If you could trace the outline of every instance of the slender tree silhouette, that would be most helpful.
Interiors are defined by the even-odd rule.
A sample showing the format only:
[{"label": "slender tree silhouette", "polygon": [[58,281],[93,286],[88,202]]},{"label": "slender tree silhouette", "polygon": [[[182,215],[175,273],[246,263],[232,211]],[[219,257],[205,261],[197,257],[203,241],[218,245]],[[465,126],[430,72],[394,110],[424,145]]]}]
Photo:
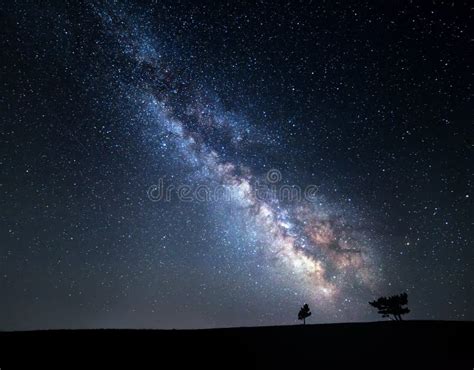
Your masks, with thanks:
[{"label": "slender tree silhouette", "polygon": [[411,311],[406,307],[402,307],[408,305],[408,297],[406,292],[401,294],[388,297],[380,297],[375,301],[369,302],[370,305],[378,309],[378,313],[385,317],[390,317],[390,314],[397,321],[402,321],[402,315],[409,313]]},{"label": "slender tree silhouette", "polygon": [[307,317],[311,316],[311,312],[309,307],[308,304],[304,304],[301,308],[298,314],[298,320],[303,320],[303,324],[305,325],[305,321]]}]

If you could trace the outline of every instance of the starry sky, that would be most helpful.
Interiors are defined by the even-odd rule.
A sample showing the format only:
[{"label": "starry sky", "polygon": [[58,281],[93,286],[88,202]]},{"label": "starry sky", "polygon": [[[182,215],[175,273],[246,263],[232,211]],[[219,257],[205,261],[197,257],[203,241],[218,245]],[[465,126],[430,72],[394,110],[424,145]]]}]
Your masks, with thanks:
[{"label": "starry sky", "polygon": [[[165,1],[144,2],[86,2],[60,1],[43,4],[8,0],[1,7],[0,271],[0,330],[60,328],[188,328],[297,324],[297,313],[303,302],[311,305],[311,323],[379,320],[367,302],[380,296],[408,292],[411,319],[474,320],[472,166],[473,155],[472,52],[472,7],[466,2],[342,2]],[[166,187],[169,197],[156,196]],[[192,195],[183,197],[185,187]]]}]

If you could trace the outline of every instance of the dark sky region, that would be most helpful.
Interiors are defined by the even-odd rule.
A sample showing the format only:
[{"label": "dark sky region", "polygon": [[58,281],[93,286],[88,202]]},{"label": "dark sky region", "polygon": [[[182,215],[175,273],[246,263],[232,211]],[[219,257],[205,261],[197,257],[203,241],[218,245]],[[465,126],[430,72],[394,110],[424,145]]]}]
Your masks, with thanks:
[{"label": "dark sky region", "polygon": [[[375,1],[371,2],[319,1],[269,2],[172,0],[147,2],[8,1],[1,4],[0,291],[0,330],[15,330],[47,328],[187,328],[295,324],[300,306],[307,301],[313,312],[309,323],[375,320],[379,318],[367,302],[380,296],[408,292],[411,319],[473,320],[473,204],[472,4],[467,1]],[[160,192],[168,186],[168,199],[159,199]],[[288,197],[288,189],[301,191]]]}]

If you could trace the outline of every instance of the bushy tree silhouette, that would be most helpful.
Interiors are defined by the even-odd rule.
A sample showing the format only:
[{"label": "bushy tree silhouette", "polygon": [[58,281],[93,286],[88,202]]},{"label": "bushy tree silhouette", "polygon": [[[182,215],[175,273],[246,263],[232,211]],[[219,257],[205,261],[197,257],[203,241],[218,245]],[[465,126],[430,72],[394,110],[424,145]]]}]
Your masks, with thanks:
[{"label": "bushy tree silhouette", "polygon": [[301,308],[298,314],[298,320],[303,320],[303,324],[305,324],[305,321],[307,317],[311,316],[311,312],[309,307],[308,304],[304,304]]},{"label": "bushy tree silhouette", "polygon": [[411,311],[406,307],[402,307],[408,305],[408,297],[406,292],[401,294],[388,297],[380,297],[375,301],[369,302],[370,305],[378,309],[378,313],[385,317],[390,317],[391,314],[395,320],[400,321],[402,320],[402,315],[409,313]]}]

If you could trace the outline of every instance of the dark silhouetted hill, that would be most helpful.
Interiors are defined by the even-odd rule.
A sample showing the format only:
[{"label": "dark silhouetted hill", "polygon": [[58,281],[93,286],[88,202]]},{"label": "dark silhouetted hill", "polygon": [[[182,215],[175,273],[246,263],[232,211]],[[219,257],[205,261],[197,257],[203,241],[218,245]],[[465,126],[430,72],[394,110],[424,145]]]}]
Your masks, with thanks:
[{"label": "dark silhouetted hill", "polygon": [[474,364],[473,337],[474,322],[412,321],[388,322],[260,327],[196,330],[74,330],[15,332],[0,332],[0,369],[21,368],[71,368],[118,368],[139,369],[143,368],[164,369],[187,368],[191,369],[222,368],[249,368],[324,369],[342,366],[347,369],[364,368],[385,368],[472,369]]}]

